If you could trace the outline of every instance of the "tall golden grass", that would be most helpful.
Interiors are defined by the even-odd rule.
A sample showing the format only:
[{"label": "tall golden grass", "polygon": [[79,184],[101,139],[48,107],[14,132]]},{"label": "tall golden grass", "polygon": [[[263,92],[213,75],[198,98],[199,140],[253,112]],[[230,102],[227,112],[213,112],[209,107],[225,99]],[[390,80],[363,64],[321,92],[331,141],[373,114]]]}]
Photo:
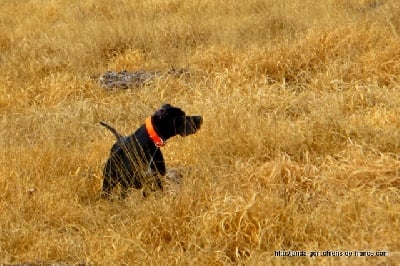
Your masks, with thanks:
[{"label": "tall golden grass", "polygon": [[[0,15],[0,110],[1,114],[0,193],[0,264],[33,263],[81,263],[98,265],[169,264],[247,264],[252,265],[275,264],[397,264],[400,247],[400,162],[400,4],[395,0],[306,0],[194,1],[164,0],[112,1],[21,1],[3,0]],[[139,192],[132,192],[125,202],[100,200],[102,168],[115,138],[97,122],[107,121],[126,134],[130,134],[164,102],[180,106],[189,114],[201,114],[205,121],[198,134],[185,138],[176,137],[163,149],[167,167],[183,167],[184,179],[179,194],[155,194],[143,200]],[[187,79],[170,77],[157,79],[147,87],[118,91],[105,91],[93,79],[108,70],[167,70],[170,65],[189,68],[192,76]],[[389,251],[386,257],[336,257],[330,256],[276,257],[274,250],[313,251]]]}]

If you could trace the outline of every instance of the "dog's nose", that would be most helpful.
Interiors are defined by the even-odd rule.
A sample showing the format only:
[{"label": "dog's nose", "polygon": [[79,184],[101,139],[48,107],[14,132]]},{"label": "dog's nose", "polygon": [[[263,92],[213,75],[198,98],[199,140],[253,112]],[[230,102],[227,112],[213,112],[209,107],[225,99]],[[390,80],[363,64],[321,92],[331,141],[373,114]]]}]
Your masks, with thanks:
[{"label": "dog's nose", "polygon": [[180,134],[181,136],[185,136],[190,135],[196,133],[197,130],[200,129],[203,120],[201,116],[186,116],[185,126]]},{"label": "dog's nose", "polygon": [[193,119],[197,129],[199,129],[203,122],[203,120],[202,116],[194,116]]}]

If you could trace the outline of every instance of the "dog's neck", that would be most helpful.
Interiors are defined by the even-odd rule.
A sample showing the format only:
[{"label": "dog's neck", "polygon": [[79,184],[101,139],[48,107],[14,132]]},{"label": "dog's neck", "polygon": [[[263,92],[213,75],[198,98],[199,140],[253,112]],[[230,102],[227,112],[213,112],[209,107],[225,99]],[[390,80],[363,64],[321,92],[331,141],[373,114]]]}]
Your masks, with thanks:
[{"label": "dog's neck", "polygon": [[146,117],[145,126],[146,130],[149,136],[157,148],[158,147],[163,147],[165,144],[165,140],[164,140],[158,135],[153,126],[152,119],[152,117],[148,117],[147,119]]}]

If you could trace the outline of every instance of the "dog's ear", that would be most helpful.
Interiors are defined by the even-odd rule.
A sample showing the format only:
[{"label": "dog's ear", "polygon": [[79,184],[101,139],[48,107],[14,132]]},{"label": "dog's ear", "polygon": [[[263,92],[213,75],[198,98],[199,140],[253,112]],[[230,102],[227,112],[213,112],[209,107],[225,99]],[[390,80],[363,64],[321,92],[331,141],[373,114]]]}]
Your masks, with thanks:
[{"label": "dog's ear", "polygon": [[165,103],[167,104],[163,104],[160,109],[168,109],[172,107],[169,103]]},{"label": "dog's ear", "polygon": [[170,109],[171,107],[171,105],[169,104],[166,104],[162,105],[160,109],[155,112],[154,116],[158,116],[161,120],[162,119],[167,115],[169,107]]}]

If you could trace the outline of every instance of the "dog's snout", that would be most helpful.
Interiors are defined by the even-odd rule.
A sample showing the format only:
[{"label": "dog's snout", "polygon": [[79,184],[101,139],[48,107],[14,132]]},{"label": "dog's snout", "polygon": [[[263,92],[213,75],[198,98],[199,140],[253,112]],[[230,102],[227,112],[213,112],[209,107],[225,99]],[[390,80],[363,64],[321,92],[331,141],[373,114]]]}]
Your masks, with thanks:
[{"label": "dog's snout", "polygon": [[186,118],[184,132],[181,133],[182,136],[185,136],[190,135],[196,133],[199,128],[201,127],[203,120],[201,116],[186,116]]},{"label": "dog's snout", "polygon": [[201,126],[203,121],[203,118],[200,116],[193,116],[192,119],[193,119],[193,123],[196,127],[198,130]]}]

